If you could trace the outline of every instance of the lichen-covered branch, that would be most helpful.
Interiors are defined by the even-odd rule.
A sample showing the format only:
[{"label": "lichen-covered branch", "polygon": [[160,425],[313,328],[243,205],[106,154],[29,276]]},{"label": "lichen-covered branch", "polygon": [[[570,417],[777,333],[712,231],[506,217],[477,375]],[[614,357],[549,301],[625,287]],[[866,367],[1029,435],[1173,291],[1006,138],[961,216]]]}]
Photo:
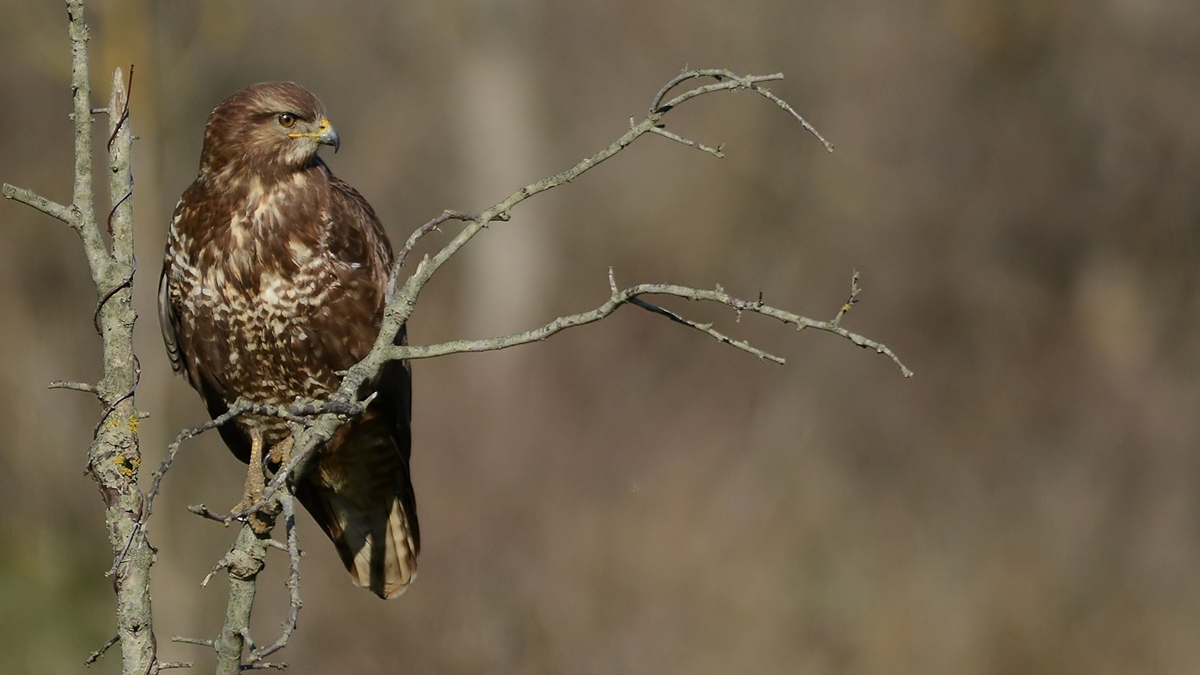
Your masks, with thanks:
[{"label": "lichen-covered branch", "polygon": [[217,654],[216,675],[238,675],[241,671],[241,657],[252,611],[258,573],[264,568],[269,536],[256,534],[250,523],[244,523],[235,543],[223,561],[223,566],[228,570],[229,590],[225,621],[221,633],[215,641],[213,647]]},{"label": "lichen-covered branch", "polygon": [[[60,382],[51,385],[94,393],[104,407],[88,454],[87,467],[96,482],[106,507],[106,524],[116,563],[112,571],[116,600],[117,638],[122,652],[122,674],[143,675],[157,671],[149,589],[149,572],[155,553],[138,525],[144,503],[137,481],[141,459],[138,437],[139,414],[135,408],[133,395],[140,369],[133,351],[133,329],[137,314],[133,311],[131,283],[134,271],[131,152],[133,136],[129,125],[126,86],[120,70],[115,71],[108,110],[123,113],[109,115],[108,172],[113,207],[106,220],[111,234],[111,248],[104,240],[93,206],[92,110],[87,43],[90,35],[84,19],[83,0],[67,0],[72,61],[72,117],[74,125],[74,170],[71,205],[63,206],[29,191],[5,184],[2,195],[34,208],[68,224],[81,238],[99,301],[95,318],[103,346],[103,376],[98,384]],[[107,646],[93,655],[99,659]]]},{"label": "lichen-covered branch", "polygon": [[[300,554],[295,528],[294,497],[286,490],[277,494],[258,515],[262,525],[257,532],[252,522],[243,523],[235,543],[204,580],[202,586],[220,569],[226,569],[229,579],[229,589],[225,617],[220,634],[215,640],[197,639],[176,636],[173,641],[210,647],[216,654],[217,660],[215,672],[219,675],[235,675],[243,670],[286,667],[281,663],[266,662],[265,658],[286,646],[297,625],[302,603],[299,592],[300,579],[299,564]],[[289,572],[287,584],[289,591],[289,611],[278,639],[266,647],[257,647],[251,638],[249,629],[257,587],[258,574],[265,568],[265,559],[269,548],[282,548],[289,556]],[[280,544],[271,539],[270,532],[280,511],[284,517],[286,544]],[[202,506],[190,508],[195,513],[214,520],[225,520]]]},{"label": "lichen-covered branch", "polygon": [[[99,384],[100,398],[107,407],[90,454],[90,467],[106,501],[110,543],[116,556],[128,551],[113,576],[118,598],[117,614],[125,673],[143,673],[155,668],[155,641],[152,629],[149,573],[155,554],[138,524],[145,503],[137,482],[141,460],[137,430],[140,417],[135,408],[133,396],[140,370],[133,348],[133,331],[136,315],[132,305],[131,282],[135,267],[134,256],[131,154],[132,136],[128,116],[110,115],[109,178],[114,207],[108,220],[112,229],[112,250],[101,270],[93,267],[98,299],[100,324],[103,341],[104,375]],[[109,111],[126,110],[127,100],[121,71],[115,71]],[[80,230],[86,246],[103,243],[94,217]],[[76,103],[76,115],[91,113],[86,101]]]},{"label": "lichen-covered branch", "polygon": [[2,188],[4,197],[26,205],[70,225],[74,222],[69,208],[28,190],[5,183]]},{"label": "lichen-covered branch", "polygon": [[289,611],[287,619],[283,622],[280,637],[272,644],[260,649],[251,649],[250,664],[260,663],[265,658],[286,646],[297,625],[300,611],[303,605],[299,592],[300,580],[299,564],[301,555],[298,545],[295,520],[294,499],[290,493],[284,491],[279,494],[286,534],[286,542],[284,548],[289,558],[289,574],[286,584],[289,591]]}]

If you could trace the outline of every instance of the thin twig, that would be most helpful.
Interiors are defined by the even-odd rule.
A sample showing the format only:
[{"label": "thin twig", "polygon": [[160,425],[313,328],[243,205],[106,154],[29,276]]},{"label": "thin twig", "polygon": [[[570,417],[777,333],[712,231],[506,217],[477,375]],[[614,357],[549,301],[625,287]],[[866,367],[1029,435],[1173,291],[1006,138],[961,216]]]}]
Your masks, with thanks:
[{"label": "thin twig", "polygon": [[285,490],[279,493],[279,499],[282,509],[287,542],[286,549],[289,560],[289,575],[286,584],[289,591],[289,611],[287,619],[283,622],[281,635],[273,644],[261,649],[251,648],[250,660],[252,664],[278,651],[287,645],[297,625],[299,613],[303,605],[299,592],[300,582],[299,564],[301,555],[299,550],[295,524],[294,501],[292,495]]},{"label": "thin twig", "polygon": [[785,101],[781,99],[764,87],[753,84],[750,88],[757,93],[769,99],[781,108],[789,113],[811,134],[817,138],[825,147],[827,152],[831,153],[835,150],[833,144],[828,141],[806,120],[789,104]]},{"label": "thin twig", "polygon": [[64,381],[52,381],[48,386],[49,389],[66,389],[88,393],[99,396],[100,394],[98,387],[89,383],[82,382]]},{"label": "thin twig", "polygon": [[194,663],[192,662],[166,662],[157,664],[158,670],[177,669],[184,669],[193,667]]},{"label": "thin twig", "polygon": [[859,286],[859,274],[857,270],[852,270],[851,291],[847,300],[839,309],[838,313],[830,323],[834,326],[838,326],[844,315],[850,311],[857,302],[861,289]]},{"label": "thin twig", "polygon": [[[253,414],[277,417],[299,424],[307,424],[312,416],[328,413],[345,416],[354,416],[366,409],[367,400],[360,404],[340,402],[327,402],[309,401],[290,406],[278,406],[252,403],[240,398],[224,413],[202,424],[180,431],[173,442],[168,446],[166,455],[153,477],[150,489],[146,494],[143,511],[134,529],[120,554],[116,556],[114,563],[105,576],[111,576],[123,561],[133,540],[145,526],[153,511],[153,504],[161,488],[162,481],[173,463],[184,442],[209,430],[219,427],[244,414]],[[256,511],[224,515],[218,514],[201,505],[197,507],[188,507],[192,512],[227,525]]]},{"label": "thin twig", "polygon": [[[638,298],[644,295],[668,295],[690,300],[714,302],[728,306],[740,312],[750,312],[768,316],[795,326],[799,329],[811,328],[836,334],[861,347],[868,348],[892,358],[905,377],[911,377],[912,373],[888,347],[830,322],[815,320],[766,305],[761,300],[751,301],[741,300],[720,290],[711,291],[670,284],[641,284],[626,289],[612,292],[608,301],[591,311],[560,317],[538,329],[487,339],[454,341],[425,346],[392,346],[389,358],[407,360],[438,357],[450,354],[494,351],[543,340],[563,330],[599,321],[611,314],[623,304],[634,304],[706,333],[720,341],[764,359],[783,364],[785,360],[756,348],[743,341],[734,340],[713,329],[710,324],[700,324]],[[614,283],[610,271],[610,286]]]},{"label": "thin twig", "polygon": [[188,511],[203,518],[217,522],[227,526],[232,522],[226,515],[213,511],[203,504],[191,505],[187,507]]},{"label": "thin twig", "polygon": [[84,662],[84,666],[89,666],[96,662],[114,645],[120,640],[120,636],[118,633],[105,642],[100,648],[93,652],[91,654]]},{"label": "thin twig", "polygon": [[727,344],[752,354],[762,359],[768,360],[780,365],[786,364],[786,359],[769,353],[752,346],[747,342],[733,339],[713,329],[711,323],[699,323],[685,318],[680,315],[648,302],[634,296],[629,298],[629,303],[665,317],[673,321],[693,328],[709,335],[719,342]]},{"label": "thin twig", "polygon": [[718,158],[724,158],[721,147],[713,148],[697,142],[690,140],[668,131],[661,127],[655,126],[650,129],[651,132],[662,136],[682,144],[702,151],[713,155]]},{"label": "thin twig", "polygon": [[198,639],[179,636],[172,637],[172,642],[187,644],[193,644],[202,646],[213,647],[214,641],[210,639]]},{"label": "thin twig", "polygon": [[[758,86],[761,82],[781,80],[785,77],[780,73],[761,76],[740,76],[728,70],[722,69],[704,69],[698,70],[684,71],[661,89],[652,102],[650,108],[651,112],[664,113],[690,99],[704,94],[722,90],[749,89],[767,98],[794,117],[802,127],[822,143],[828,152],[833,152],[834,147],[806,120],[796,112],[794,108],[764,87]],[[686,80],[708,76],[717,80],[716,84],[702,86],[679,95],[664,104],[662,100],[670,91]]]},{"label": "thin twig", "polygon": [[256,650],[255,644],[250,634],[248,627],[244,626],[237,631],[242,638],[246,649],[252,652]]},{"label": "thin twig", "polygon": [[212,568],[200,583],[200,587],[205,588],[213,576],[220,570],[228,567],[230,563],[229,560],[228,555],[221,558]]},{"label": "thin twig", "polygon": [[[395,291],[395,285],[401,270],[408,256],[421,238],[433,231],[439,230],[439,226],[449,220],[456,220],[468,222],[478,219],[480,215],[452,210],[445,210],[442,214],[432,219],[414,231],[409,237],[404,246],[397,255],[392,268],[385,298],[389,301]],[[492,220],[506,221],[510,220],[508,214],[501,213],[494,216]]]}]

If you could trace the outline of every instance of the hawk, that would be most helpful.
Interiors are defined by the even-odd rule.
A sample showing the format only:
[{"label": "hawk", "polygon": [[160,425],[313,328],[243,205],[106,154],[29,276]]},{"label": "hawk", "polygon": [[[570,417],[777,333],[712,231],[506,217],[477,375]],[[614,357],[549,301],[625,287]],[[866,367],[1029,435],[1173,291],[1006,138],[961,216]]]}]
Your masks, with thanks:
[{"label": "hawk", "polygon": [[[271,82],[245,87],[217,106],[206,121],[199,174],[178,201],[169,230],[159,289],[160,326],[173,369],[187,378],[214,418],[224,413],[239,397],[259,404],[288,405],[297,399],[328,400],[341,384],[339,374],[367,355],[380,330],[393,251],[372,206],[352,187],[335,176],[317,154],[319,145],[339,146],[339,138],[318,98],[295,83]],[[410,470],[411,379],[408,363],[392,361],[369,387],[378,394],[362,416],[346,424],[317,453],[313,468],[295,482],[295,495],[333,542],[354,583],[388,599],[399,595],[415,577],[419,534]],[[249,464],[245,501],[261,495],[265,463],[276,469],[290,451],[291,433],[283,419],[248,414],[218,428],[223,440],[237,458]]]}]

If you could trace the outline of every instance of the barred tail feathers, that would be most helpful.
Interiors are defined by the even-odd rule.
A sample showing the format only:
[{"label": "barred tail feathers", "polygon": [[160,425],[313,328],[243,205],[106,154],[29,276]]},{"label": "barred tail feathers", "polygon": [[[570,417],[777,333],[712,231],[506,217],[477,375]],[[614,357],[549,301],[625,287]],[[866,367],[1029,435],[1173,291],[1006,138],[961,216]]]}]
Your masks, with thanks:
[{"label": "barred tail feathers", "polygon": [[393,497],[385,519],[380,517],[381,511],[365,512],[350,501],[331,493],[327,501],[329,512],[341,527],[341,535],[336,537],[328,531],[356,586],[367,588],[382,598],[391,599],[401,594],[417,574],[417,549],[404,505],[398,495]]},{"label": "barred tail feathers", "polygon": [[415,500],[409,474],[408,452],[401,452],[401,441],[407,446],[407,438],[398,438],[392,427],[377,417],[350,424],[321,449],[315,468],[296,484],[296,496],[333,542],[354,583],[385,599],[398,597],[416,576],[420,540]]}]

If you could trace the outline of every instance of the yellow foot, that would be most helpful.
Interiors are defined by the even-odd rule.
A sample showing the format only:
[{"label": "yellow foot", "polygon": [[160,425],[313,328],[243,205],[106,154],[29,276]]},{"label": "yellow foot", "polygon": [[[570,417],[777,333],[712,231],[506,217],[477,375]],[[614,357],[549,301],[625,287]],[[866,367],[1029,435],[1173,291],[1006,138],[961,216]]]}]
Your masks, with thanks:
[{"label": "yellow foot", "polygon": [[281,442],[271,448],[268,454],[270,462],[274,465],[281,467],[290,459],[293,447],[294,438],[289,436]]},{"label": "yellow foot", "polygon": [[[255,430],[251,432],[251,452],[242,501],[231,510],[235,512],[250,507],[262,498],[265,485],[265,477],[263,465],[263,439],[260,431]],[[248,521],[254,531],[261,536],[267,534],[273,527],[274,517],[264,518],[258,512],[249,516]]]}]

